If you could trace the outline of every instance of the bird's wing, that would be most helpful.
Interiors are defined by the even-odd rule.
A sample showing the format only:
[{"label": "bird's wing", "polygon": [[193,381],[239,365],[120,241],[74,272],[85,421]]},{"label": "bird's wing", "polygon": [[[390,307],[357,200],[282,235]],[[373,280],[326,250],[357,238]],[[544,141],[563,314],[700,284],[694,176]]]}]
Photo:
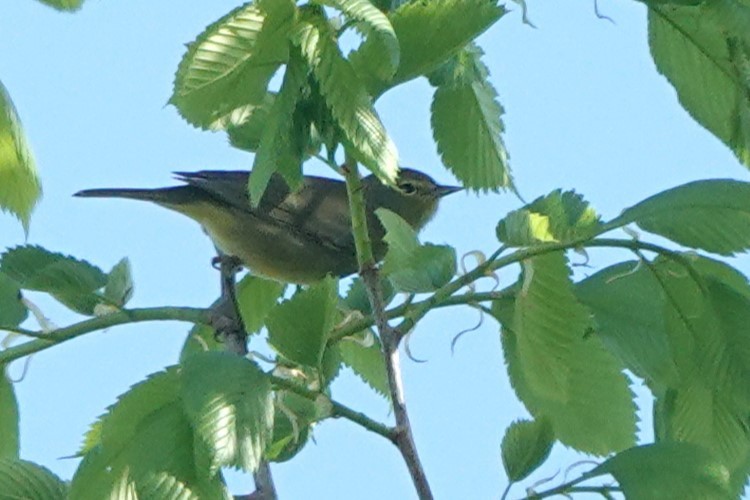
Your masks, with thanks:
[{"label": "bird's wing", "polygon": [[202,189],[216,199],[236,209],[260,219],[267,223],[285,227],[288,232],[299,238],[314,241],[337,252],[354,252],[354,248],[345,184],[340,181],[319,177],[307,176],[299,190],[292,192],[279,174],[273,174],[257,208],[250,205],[247,187],[250,173],[245,171],[200,171],[195,173],[181,172],[176,173],[178,178],[189,185]]}]

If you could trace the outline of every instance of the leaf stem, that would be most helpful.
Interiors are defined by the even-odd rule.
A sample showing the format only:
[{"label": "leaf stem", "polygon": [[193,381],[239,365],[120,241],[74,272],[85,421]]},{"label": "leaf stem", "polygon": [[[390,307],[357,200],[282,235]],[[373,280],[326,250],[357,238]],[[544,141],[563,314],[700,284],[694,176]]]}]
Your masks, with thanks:
[{"label": "leaf stem", "polygon": [[326,402],[331,405],[331,413],[333,417],[337,417],[344,418],[353,422],[372,432],[380,435],[393,442],[395,438],[394,435],[394,429],[384,424],[372,419],[365,414],[352,409],[332,399],[324,393],[312,390],[292,380],[269,374],[269,378],[275,386],[288,390],[309,400],[314,401],[324,398]]}]

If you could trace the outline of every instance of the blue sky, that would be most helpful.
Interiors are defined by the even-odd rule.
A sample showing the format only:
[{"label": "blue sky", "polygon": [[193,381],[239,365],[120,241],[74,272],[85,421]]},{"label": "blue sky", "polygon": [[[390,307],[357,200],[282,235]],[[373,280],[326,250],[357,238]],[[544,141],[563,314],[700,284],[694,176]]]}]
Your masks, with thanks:
[{"label": "blue sky", "polygon": [[[237,4],[224,0],[206,2],[90,1],[75,15],[60,14],[32,0],[15,0],[4,5],[0,23],[0,77],[14,99],[37,159],[45,194],[34,215],[28,242],[83,258],[107,270],[125,255],[131,259],[137,288],[131,306],[183,305],[206,306],[217,296],[218,279],[209,264],[213,247],[194,222],[151,205],[117,200],[80,200],[70,194],[87,187],[153,187],[169,184],[172,170],[250,168],[253,157],[229,147],[223,135],[198,131],[185,123],[167,103],[174,73],[185,47],[201,30]],[[528,12],[538,29],[523,26],[518,6],[479,39],[505,111],[506,141],[518,189],[529,200],[557,188],[578,190],[608,219],[644,197],[691,180],[715,177],[749,178],[747,171],[719,141],[695,123],[678,104],[674,90],[656,71],[647,49],[646,6],[636,2],[600,2],[600,10],[616,23],[596,18],[593,2],[532,2]],[[506,485],[498,448],[506,425],[527,413],[508,387],[496,323],[488,317],[481,328],[462,337],[453,356],[449,345],[455,334],[476,324],[477,312],[444,308],[427,317],[412,336],[411,350],[428,363],[404,362],[404,376],[417,444],[437,498],[496,499]],[[75,452],[87,427],[117,396],[149,374],[175,362],[188,324],[154,323],[115,328],[83,337],[36,355],[24,380],[17,387],[21,410],[22,457],[45,465],[66,479],[71,477],[77,461],[58,459]],[[343,420],[318,425],[314,440],[295,460],[273,467],[280,498],[412,498],[414,494],[405,468],[393,446]],[[430,88],[425,81],[415,81],[385,95],[377,107],[399,150],[403,165],[418,168],[447,183],[453,180],[439,161],[429,127]],[[446,199],[438,216],[422,234],[422,240],[454,245],[460,255],[475,249],[490,253],[498,246],[493,233],[498,219],[521,203],[509,193],[485,195],[459,194]],[[384,421],[389,418],[385,404],[348,373],[334,384],[335,398]],[[550,462],[524,484],[549,476],[581,458],[557,445]],[[24,243],[22,226],[7,215],[0,215],[0,249]],[[42,296],[31,296],[58,326],[76,321],[77,317]],[[591,252],[590,264],[597,267],[631,256],[624,253]],[[236,494],[252,489],[249,478],[235,475],[230,480]],[[514,280],[516,271],[505,270],[500,277],[504,283]],[[307,173],[325,173],[324,167],[310,163]],[[736,263],[747,273],[750,269],[745,256]],[[649,397],[638,390],[644,405]],[[520,487],[510,497],[523,495]]]}]

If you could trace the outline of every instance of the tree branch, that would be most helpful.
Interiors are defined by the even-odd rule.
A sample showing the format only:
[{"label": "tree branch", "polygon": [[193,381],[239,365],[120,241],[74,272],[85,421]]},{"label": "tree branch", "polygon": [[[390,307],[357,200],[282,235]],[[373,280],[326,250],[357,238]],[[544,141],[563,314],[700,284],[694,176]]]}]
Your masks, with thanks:
[{"label": "tree branch", "polygon": [[[100,330],[119,325],[148,321],[183,321],[197,324],[210,325],[210,317],[209,310],[200,308],[178,307],[158,307],[153,308],[125,309],[101,316],[88,319],[46,334],[32,335],[40,338],[0,351],[0,364],[7,363],[20,358],[43,350],[69,340]],[[23,334],[28,334],[24,329],[6,329]],[[0,327],[0,331],[7,328]]]},{"label": "tree branch", "polygon": [[404,397],[403,384],[401,376],[398,346],[400,338],[396,330],[392,329],[388,323],[376,263],[373,256],[367,225],[364,195],[356,161],[347,153],[344,169],[351,215],[353,232],[361,276],[367,291],[373,313],[375,323],[380,335],[385,360],[388,383],[396,422],[394,442],[403,456],[420,499],[433,499],[432,493],[418,455],[412,432]]}]

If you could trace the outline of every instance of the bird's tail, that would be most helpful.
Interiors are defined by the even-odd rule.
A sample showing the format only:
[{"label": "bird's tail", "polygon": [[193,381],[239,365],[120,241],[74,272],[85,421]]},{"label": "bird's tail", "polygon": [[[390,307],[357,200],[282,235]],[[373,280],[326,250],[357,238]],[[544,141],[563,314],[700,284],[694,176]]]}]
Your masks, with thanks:
[{"label": "bird's tail", "polygon": [[176,186],[178,187],[155,189],[119,188],[90,189],[79,191],[73,195],[77,197],[108,198],[123,198],[149,201],[157,203],[176,204],[189,201],[191,197],[191,189],[186,189],[186,186]]}]

